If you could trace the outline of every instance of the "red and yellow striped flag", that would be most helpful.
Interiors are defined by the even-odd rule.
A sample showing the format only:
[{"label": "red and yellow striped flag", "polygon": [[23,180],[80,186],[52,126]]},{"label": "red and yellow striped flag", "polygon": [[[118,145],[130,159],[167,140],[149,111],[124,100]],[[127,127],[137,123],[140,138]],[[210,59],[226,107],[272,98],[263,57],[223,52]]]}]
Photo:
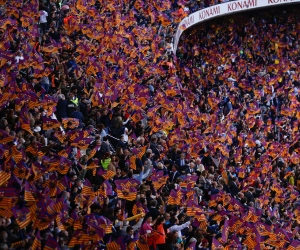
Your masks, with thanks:
[{"label": "red and yellow striped flag", "polygon": [[92,186],[88,180],[86,179],[83,186],[82,190],[82,194],[87,195],[94,195],[93,187]]},{"label": "red and yellow striped flag", "polygon": [[72,129],[77,128],[79,125],[79,120],[75,118],[62,118],[62,123],[65,129],[67,127],[69,122],[70,122],[71,126],[69,127]]},{"label": "red and yellow striped flag", "polygon": [[108,180],[112,179],[115,175],[115,173],[113,171],[109,170],[108,169],[105,173],[105,174],[102,175],[103,178],[107,180]]},{"label": "red and yellow striped flag", "polygon": [[107,250],[121,250],[120,244],[119,246],[114,240],[113,242],[111,242],[107,244],[106,245]]},{"label": "red and yellow striped flag", "polygon": [[139,239],[136,244],[139,249],[142,250],[149,250],[149,248],[146,238],[145,240],[143,239]]},{"label": "red and yellow striped flag", "polygon": [[12,211],[10,210],[12,209],[6,208],[8,209],[4,209],[0,208],[0,216],[1,216],[8,219],[12,217],[13,215]]},{"label": "red and yellow striped flag", "polygon": [[41,245],[41,241],[40,232],[39,230],[35,237],[32,245],[32,250],[40,250],[42,249]]},{"label": "red and yellow striped flag", "polygon": [[38,147],[34,145],[30,145],[26,148],[25,152],[27,153],[27,152],[31,153],[34,157],[35,156],[38,154]]},{"label": "red and yellow striped flag", "polygon": [[0,186],[4,185],[10,178],[11,177],[11,173],[10,172],[0,171]]},{"label": "red and yellow striped flag", "polygon": [[18,225],[19,225],[20,229],[22,229],[24,228],[32,222],[32,215],[30,211],[27,207],[25,207],[21,209],[14,209],[13,212],[15,218]]},{"label": "red and yellow striped flag", "polygon": [[145,146],[140,148],[139,153],[137,155],[138,158],[141,159],[145,153],[147,149],[148,146],[147,145]]},{"label": "red and yellow striped flag", "polygon": [[14,139],[15,138],[11,136],[4,131],[2,130],[0,130],[0,142],[1,144],[5,144],[9,142],[12,142]]},{"label": "red and yellow striped flag", "polygon": [[130,162],[130,168],[134,170],[136,170],[136,158],[137,158],[134,154],[132,157],[131,155]]}]

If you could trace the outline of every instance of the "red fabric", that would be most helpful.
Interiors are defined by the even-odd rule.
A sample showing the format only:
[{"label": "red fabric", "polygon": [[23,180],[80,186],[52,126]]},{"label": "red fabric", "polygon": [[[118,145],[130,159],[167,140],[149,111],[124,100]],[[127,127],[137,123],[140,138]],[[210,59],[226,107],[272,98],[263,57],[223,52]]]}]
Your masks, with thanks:
[{"label": "red fabric", "polygon": [[80,159],[81,155],[80,149],[78,149],[77,152],[77,159]]},{"label": "red fabric", "polygon": [[158,244],[164,244],[165,242],[165,232],[163,226],[163,224],[162,224],[158,226],[156,230],[159,233],[155,234],[155,243]]}]

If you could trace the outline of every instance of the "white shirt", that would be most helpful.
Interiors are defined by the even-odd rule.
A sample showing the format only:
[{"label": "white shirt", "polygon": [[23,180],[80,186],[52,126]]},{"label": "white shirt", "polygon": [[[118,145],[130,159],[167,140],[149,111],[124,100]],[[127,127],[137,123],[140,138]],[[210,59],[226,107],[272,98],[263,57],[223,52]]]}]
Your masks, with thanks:
[{"label": "white shirt", "polygon": [[173,43],[167,43],[166,46],[167,51],[169,52],[173,52]]},{"label": "white shirt", "polygon": [[20,60],[24,60],[24,57],[22,56],[17,56],[15,57],[16,63],[19,63]]},{"label": "white shirt", "polygon": [[204,164],[201,164],[197,165],[197,171],[200,171],[202,173],[205,169],[203,165]]},{"label": "white shirt", "polygon": [[40,23],[47,23],[47,19],[48,13],[46,11],[42,10],[41,12],[40,10]]},{"label": "white shirt", "polygon": [[142,183],[142,180],[147,178],[152,172],[152,168],[149,168],[144,174],[142,170],[140,173],[141,174],[134,174],[133,177],[135,179],[141,183]]},{"label": "white shirt", "polygon": [[172,232],[176,231],[178,232],[178,236],[181,240],[182,237],[181,230],[183,230],[183,229],[188,227],[190,225],[190,221],[187,222],[181,225],[174,225],[169,228],[169,231]]}]

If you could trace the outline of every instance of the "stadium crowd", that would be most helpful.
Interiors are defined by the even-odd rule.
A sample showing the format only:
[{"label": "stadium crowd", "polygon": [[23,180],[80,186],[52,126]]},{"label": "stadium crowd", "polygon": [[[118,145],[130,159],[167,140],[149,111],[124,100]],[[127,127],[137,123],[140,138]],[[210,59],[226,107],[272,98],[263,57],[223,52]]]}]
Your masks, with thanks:
[{"label": "stadium crowd", "polygon": [[221,249],[300,249],[300,239],[299,114],[299,25],[298,6],[249,13],[215,20],[188,30],[183,34],[176,57],[172,55],[172,39],[177,23],[190,12],[220,2],[208,1],[129,0],[11,1],[1,0],[0,6],[0,249],[64,250],[71,249],[138,249],[142,250]]}]

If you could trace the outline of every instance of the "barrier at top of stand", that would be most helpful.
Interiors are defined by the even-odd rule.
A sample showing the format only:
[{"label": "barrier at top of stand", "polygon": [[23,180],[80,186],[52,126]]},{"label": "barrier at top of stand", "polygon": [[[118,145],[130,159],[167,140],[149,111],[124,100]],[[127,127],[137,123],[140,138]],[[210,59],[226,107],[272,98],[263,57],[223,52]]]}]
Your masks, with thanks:
[{"label": "barrier at top of stand", "polygon": [[181,36],[184,31],[192,26],[215,17],[221,16],[229,14],[236,13],[249,10],[253,10],[257,8],[261,8],[270,6],[276,6],[284,4],[288,4],[300,2],[300,0],[237,0],[216,5],[197,11],[184,18],[179,24],[175,35],[173,41],[173,51],[175,55],[178,46],[179,40]]}]

